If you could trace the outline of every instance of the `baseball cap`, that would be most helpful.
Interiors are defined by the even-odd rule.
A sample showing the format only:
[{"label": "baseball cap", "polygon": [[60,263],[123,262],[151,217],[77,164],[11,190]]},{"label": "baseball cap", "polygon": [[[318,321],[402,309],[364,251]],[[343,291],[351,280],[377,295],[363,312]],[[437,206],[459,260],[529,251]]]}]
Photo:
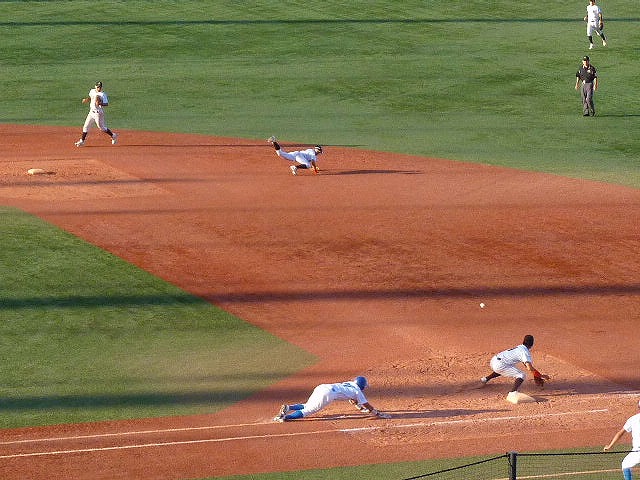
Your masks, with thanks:
[{"label": "baseball cap", "polygon": [[588,61],[590,60],[589,56],[584,56],[582,60],[584,61]]},{"label": "baseball cap", "polygon": [[102,87],[102,83],[101,81],[97,81],[95,84],[96,87]]}]

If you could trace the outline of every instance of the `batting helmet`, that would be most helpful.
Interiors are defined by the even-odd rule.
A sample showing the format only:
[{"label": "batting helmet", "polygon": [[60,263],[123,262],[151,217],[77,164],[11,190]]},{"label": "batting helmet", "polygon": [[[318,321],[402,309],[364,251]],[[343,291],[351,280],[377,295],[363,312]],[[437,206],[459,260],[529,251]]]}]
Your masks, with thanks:
[{"label": "batting helmet", "polygon": [[354,381],[358,386],[361,390],[363,390],[368,386],[368,382],[366,378],[363,376],[357,376],[354,380]]},{"label": "batting helmet", "polygon": [[527,348],[531,348],[533,346],[534,342],[534,337],[531,335],[525,335],[524,340],[523,338],[523,343]]}]

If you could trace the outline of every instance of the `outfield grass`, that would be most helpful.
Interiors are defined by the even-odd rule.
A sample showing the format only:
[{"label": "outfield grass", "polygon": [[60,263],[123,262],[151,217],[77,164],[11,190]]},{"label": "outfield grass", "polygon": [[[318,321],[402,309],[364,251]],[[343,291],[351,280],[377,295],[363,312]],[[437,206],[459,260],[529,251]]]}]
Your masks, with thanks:
[{"label": "outfield grass", "polygon": [[277,134],[282,139],[345,145],[502,165],[640,186],[640,171],[637,160],[640,149],[640,101],[634,87],[637,71],[636,47],[640,40],[636,4],[621,0],[609,0],[604,8],[610,46],[589,52],[601,75],[601,89],[596,98],[599,117],[583,119],[574,74],[587,47],[581,3],[551,2],[544,5],[509,0],[454,2],[385,1],[331,2],[290,1],[284,2],[161,1],[121,2],[3,2],[1,55],[4,71],[0,83],[3,93],[3,122],[81,125],[85,111],[78,101],[99,77],[111,99],[108,116],[111,127],[189,132],[256,138]]},{"label": "outfield grass", "polygon": [[3,226],[0,264],[3,274],[3,286],[0,292],[0,379],[0,428],[36,425],[215,412],[256,392],[299,368],[312,362],[312,356],[243,321],[148,274],[112,255],[22,212],[0,207]]}]

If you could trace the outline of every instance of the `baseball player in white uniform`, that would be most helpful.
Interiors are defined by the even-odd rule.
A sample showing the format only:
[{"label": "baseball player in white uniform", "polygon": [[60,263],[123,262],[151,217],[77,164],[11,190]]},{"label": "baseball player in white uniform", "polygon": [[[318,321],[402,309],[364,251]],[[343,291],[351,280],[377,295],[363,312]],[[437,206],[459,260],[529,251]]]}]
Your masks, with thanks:
[{"label": "baseball player in white uniform", "polygon": [[512,348],[501,352],[493,356],[490,362],[492,372],[488,375],[481,378],[481,382],[484,384],[493,379],[502,376],[512,377],[515,378],[513,386],[510,392],[517,392],[526,377],[525,372],[516,367],[519,363],[523,363],[528,371],[532,372],[537,384],[544,385],[544,380],[549,378],[548,375],[542,375],[533,366],[532,356],[530,351],[534,343],[534,337],[531,335],[524,335],[523,343]]},{"label": "baseball player in white uniform", "polygon": [[603,31],[604,26],[602,10],[596,4],[596,0],[590,0],[590,2],[587,6],[587,15],[583,18],[587,23],[587,34],[590,44],[589,49],[594,49],[593,36],[594,33],[601,37],[603,46],[607,46],[606,37]]},{"label": "baseball player in white uniform", "polygon": [[98,81],[93,89],[89,90],[89,96],[82,99],[82,104],[89,104],[89,111],[84,123],[81,138],[74,144],[78,147],[84,146],[89,129],[94,122],[101,131],[105,133],[111,137],[111,142],[114,146],[117,142],[118,135],[110,130],[106,125],[103,107],[108,106],[109,102],[107,94],[103,90],[102,81]]},{"label": "baseball player in white uniform", "polygon": [[368,402],[363,392],[368,385],[367,379],[362,376],[358,376],[352,381],[347,381],[339,383],[323,384],[316,386],[306,403],[289,405],[285,404],[281,406],[278,414],[274,419],[275,422],[283,422],[302,418],[313,414],[321,410],[331,403],[337,400],[347,400],[361,412],[381,418],[391,418],[390,415],[378,411]]},{"label": "baseball player in white uniform", "polygon": [[[640,463],[640,412],[628,418],[621,430],[616,433],[610,443],[604,447],[604,451],[607,451],[612,448],[625,433],[632,433],[632,451],[625,456],[621,464],[624,480],[632,480],[632,468]],[[640,400],[638,403],[638,408],[640,408]]]},{"label": "baseball player in white uniform", "polygon": [[287,152],[282,149],[275,136],[271,136],[267,141],[272,144],[278,156],[295,163],[289,167],[293,175],[297,175],[298,169],[310,169],[315,174],[319,173],[319,169],[317,166],[317,156],[323,152],[323,149],[321,145],[315,145],[315,147],[299,151]]}]

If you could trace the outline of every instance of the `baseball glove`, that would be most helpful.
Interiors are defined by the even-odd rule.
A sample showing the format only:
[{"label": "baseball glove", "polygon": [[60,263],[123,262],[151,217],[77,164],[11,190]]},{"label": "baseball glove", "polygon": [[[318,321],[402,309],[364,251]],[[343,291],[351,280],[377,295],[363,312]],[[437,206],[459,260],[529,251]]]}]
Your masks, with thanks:
[{"label": "baseball glove", "polygon": [[604,26],[604,22],[602,21],[600,21],[598,26],[599,30],[603,30]]},{"label": "baseball glove", "polygon": [[534,378],[534,382],[540,387],[544,387],[545,381],[550,379],[549,375],[541,374],[538,370],[534,370],[533,374]]}]

